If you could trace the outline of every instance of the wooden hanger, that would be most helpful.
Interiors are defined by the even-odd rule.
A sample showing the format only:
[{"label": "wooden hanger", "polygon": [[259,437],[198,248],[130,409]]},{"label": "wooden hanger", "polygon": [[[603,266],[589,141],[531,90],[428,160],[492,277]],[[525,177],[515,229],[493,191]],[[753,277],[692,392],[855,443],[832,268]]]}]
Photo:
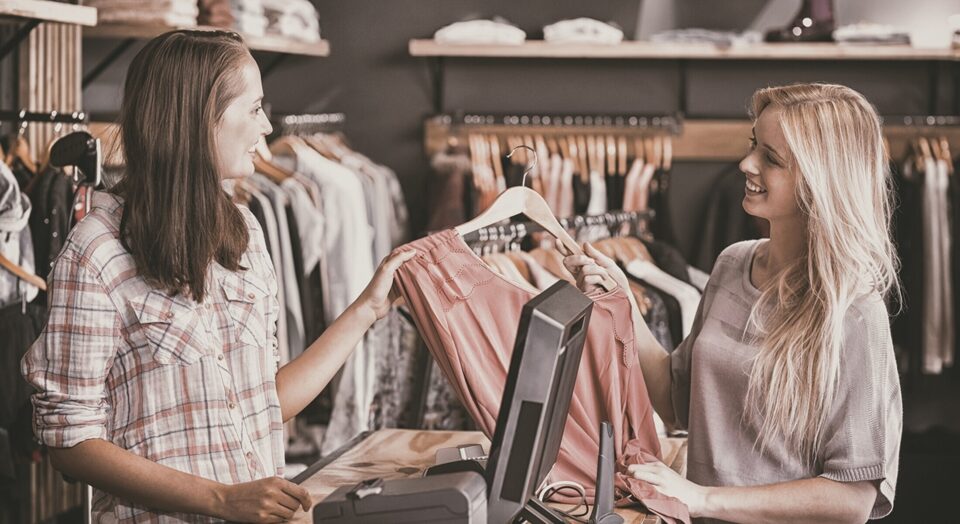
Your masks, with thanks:
[{"label": "wooden hanger", "polygon": [[256,170],[278,184],[292,177],[292,173],[276,165],[272,161],[272,153],[266,143],[265,139],[261,137],[256,146],[254,158],[254,165]]},{"label": "wooden hanger", "polygon": [[560,154],[560,148],[558,144],[557,138],[553,136],[548,136],[545,140],[549,152],[551,156],[555,155]]},{"label": "wooden hanger", "polygon": [[627,172],[630,170],[627,166],[627,137],[621,136],[617,138],[617,174],[621,176],[627,176]]},{"label": "wooden hanger", "polygon": [[945,161],[947,165],[948,173],[952,175],[954,172],[954,168],[953,157],[950,149],[949,142],[946,136],[939,137],[940,147]]},{"label": "wooden hanger", "polygon": [[592,173],[597,170],[598,161],[599,155],[597,149],[596,137],[592,135],[589,135],[585,137],[587,156],[587,161],[588,171]]},{"label": "wooden hanger", "polygon": [[663,146],[662,150],[663,154],[663,169],[667,171],[671,170],[672,166],[672,137],[668,135],[663,137]]},{"label": "wooden hanger", "polygon": [[495,135],[491,135],[487,138],[489,146],[489,159],[493,167],[497,183],[505,180],[501,159],[499,138]]},{"label": "wooden hanger", "polygon": [[0,266],[9,271],[21,280],[43,291],[47,290],[46,284],[44,280],[11,261],[1,254],[0,255]]},{"label": "wooden hanger", "polygon": [[[508,189],[498,196],[491,206],[475,218],[455,228],[458,234],[462,236],[518,215],[522,214],[545,229],[551,235],[557,239],[562,253],[582,255],[583,252],[578,244],[560,224],[541,195],[524,186],[516,186]],[[616,287],[616,282],[609,276],[600,284],[605,290],[610,291]]]},{"label": "wooden hanger", "polygon": [[[930,160],[935,158],[932,153],[931,147],[929,142],[926,137],[920,137],[918,142],[922,155],[924,161]],[[920,168],[923,169],[923,167]]]},{"label": "wooden hanger", "polygon": [[658,169],[662,169],[664,165],[663,160],[663,138],[660,134],[653,137],[654,149],[654,161]]},{"label": "wooden hanger", "polygon": [[[517,147],[522,143],[520,137],[513,135],[507,135],[506,138],[507,148],[513,149]],[[511,158],[511,164],[516,165],[520,165],[520,160],[519,156],[515,156]]]},{"label": "wooden hanger", "polygon": [[342,157],[342,152],[338,151],[333,148],[326,142],[318,137],[310,135],[312,136],[305,136],[301,137],[307,145],[308,145],[325,157],[335,161],[340,161]]},{"label": "wooden hanger", "polygon": [[913,162],[915,167],[917,171],[923,171],[924,165],[924,157],[922,149],[920,147],[920,137],[916,137],[909,141],[911,149],[913,153]]},{"label": "wooden hanger", "polygon": [[932,138],[929,142],[930,147],[932,151],[932,158],[936,161],[942,161],[943,157],[939,143],[936,138]]},{"label": "wooden hanger", "polygon": [[612,135],[608,135],[606,139],[607,175],[614,176],[618,174],[617,168],[618,166],[617,146],[616,137]]},{"label": "wooden hanger", "polygon": [[579,155],[581,169],[580,170],[580,177],[582,182],[586,184],[589,180],[589,171],[590,167],[589,165],[587,143],[585,136],[579,134],[576,139]]}]

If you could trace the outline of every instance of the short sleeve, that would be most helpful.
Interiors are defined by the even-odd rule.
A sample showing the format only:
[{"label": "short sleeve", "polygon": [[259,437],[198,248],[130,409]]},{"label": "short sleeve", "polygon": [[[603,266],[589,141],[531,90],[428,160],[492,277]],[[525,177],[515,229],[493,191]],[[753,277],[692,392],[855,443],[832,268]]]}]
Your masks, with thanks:
[{"label": "short sleeve", "polygon": [[671,395],[674,412],[676,416],[676,429],[687,429],[689,422],[689,411],[691,391],[691,371],[693,347],[701,331],[703,322],[706,295],[704,295],[698,306],[691,332],[677,347],[670,355],[671,379]]},{"label": "short sleeve", "polygon": [[21,371],[25,379],[36,391],[32,398],[34,410],[34,432],[43,444],[51,447],[68,448],[90,439],[107,439],[106,421],[109,410],[106,385],[121,335],[121,319],[96,271],[87,260],[68,249],[57,260],[48,280],[48,300],[49,316],[45,329],[21,360]]},{"label": "short sleeve", "polygon": [[900,443],[902,430],[902,404],[899,381],[886,312],[881,303],[864,308],[864,314],[850,312],[854,318],[848,325],[841,361],[841,376],[836,404],[824,432],[825,438],[821,451],[822,472],[821,477],[842,482],[879,481],[879,492],[870,515],[871,519],[883,518],[892,511],[898,471]]}]

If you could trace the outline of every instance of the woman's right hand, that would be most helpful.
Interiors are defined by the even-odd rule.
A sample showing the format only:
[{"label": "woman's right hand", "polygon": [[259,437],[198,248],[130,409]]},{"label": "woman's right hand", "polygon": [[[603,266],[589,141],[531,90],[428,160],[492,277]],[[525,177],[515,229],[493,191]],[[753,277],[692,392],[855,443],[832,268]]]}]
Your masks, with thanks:
[{"label": "woman's right hand", "polygon": [[292,519],[299,508],[308,511],[312,504],[310,496],[305,488],[279,477],[270,477],[254,481],[231,485],[223,485],[218,492],[218,507],[217,516],[229,521],[267,523],[283,522]]},{"label": "woman's right hand", "polygon": [[589,243],[583,243],[584,255],[573,255],[565,257],[563,261],[565,267],[575,277],[578,288],[586,294],[599,288],[602,281],[608,276],[612,277],[624,290],[629,291],[629,282],[626,276],[616,263],[616,262],[602,253]]}]

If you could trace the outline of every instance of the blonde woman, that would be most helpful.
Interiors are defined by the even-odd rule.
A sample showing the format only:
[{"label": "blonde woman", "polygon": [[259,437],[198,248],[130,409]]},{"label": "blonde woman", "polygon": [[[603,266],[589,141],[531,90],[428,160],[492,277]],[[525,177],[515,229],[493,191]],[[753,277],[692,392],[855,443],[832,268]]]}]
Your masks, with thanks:
[{"label": "blonde woman", "polygon": [[[810,84],[762,89],[752,96],[754,126],[750,152],[739,165],[745,176],[744,210],[770,222],[770,239],[732,244],[717,259],[690,336],[669,356],[641,322],[636,322],[639,358],[653,406],[668,424],[689,430],[688,473],[685,479],[660,463],[632,467],[630,473],[687,504],[697,522],[862,522],[887,515],[892,509],[898,467],[902,406],[884,295],[896,290],[897,260],[888,229],[891,202],[880,122],[874,109],[861,94],[839,85]],[[592,288],[607,271],[626,286],[626,277],[613,261],[586,245],[587,257],[569,257],[566,262],[583,289]]]}]

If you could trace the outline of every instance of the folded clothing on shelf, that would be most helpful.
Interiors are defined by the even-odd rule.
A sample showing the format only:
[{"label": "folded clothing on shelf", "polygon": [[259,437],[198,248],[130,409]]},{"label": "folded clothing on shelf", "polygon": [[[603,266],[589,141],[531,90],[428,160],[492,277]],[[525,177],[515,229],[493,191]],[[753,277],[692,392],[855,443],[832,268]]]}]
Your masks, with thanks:
[{"label": "folded clothing on shelf", "polygon": [[863,22],[844,26],[837,29],[833,32],[833,37],[835,41],[839,43],[858,44],[910,44],[910,38],[909,33],[906,29],[888,25]]},{"label": "folded clothing on shelf", "polygon": [[320,32],[319,17],[315,7],[307,0],[262,0],[265,14],[268,21],[267,34],[275,34],[308,42],[316,42],[320,40]]},{"label": "folded clothing on shelf", "polygon": [[624,37],[623,31],[619,27],[593,19],[583,17],[579,18],[560,21],[544,27],[544,40],[553,43],[574,43],[615,45],[621,43]]},{"label": "folded clothing on shelf", "polygon": [[520,45],[526,40],[526,32],[500,18],[492,20],[475,20],[453,23],[438,30],[434,35],[434,39],[437,43],[446,44],[458,44],[462,45],[477,44]]},{"label": "folded clothing on shelf", "polygon": [[665,31],[652,36],[650,41],[660,43],[690,43],[711,44],[722,48],[752,45],[764,41],[761,33],[754,31],[747,31],[742,33],[711,30],[699,28],[685,28]]},{"label": "folded clothing on shelf", "polygon": [[199,11],[197,2],[188,0],[151,0],[147,1],[133,0],[87,0],[86,5],[98,8],[98,20],[102,23],[132,23],[148,25],[153,24],[158,24],[174,26],[196,26]]}]

